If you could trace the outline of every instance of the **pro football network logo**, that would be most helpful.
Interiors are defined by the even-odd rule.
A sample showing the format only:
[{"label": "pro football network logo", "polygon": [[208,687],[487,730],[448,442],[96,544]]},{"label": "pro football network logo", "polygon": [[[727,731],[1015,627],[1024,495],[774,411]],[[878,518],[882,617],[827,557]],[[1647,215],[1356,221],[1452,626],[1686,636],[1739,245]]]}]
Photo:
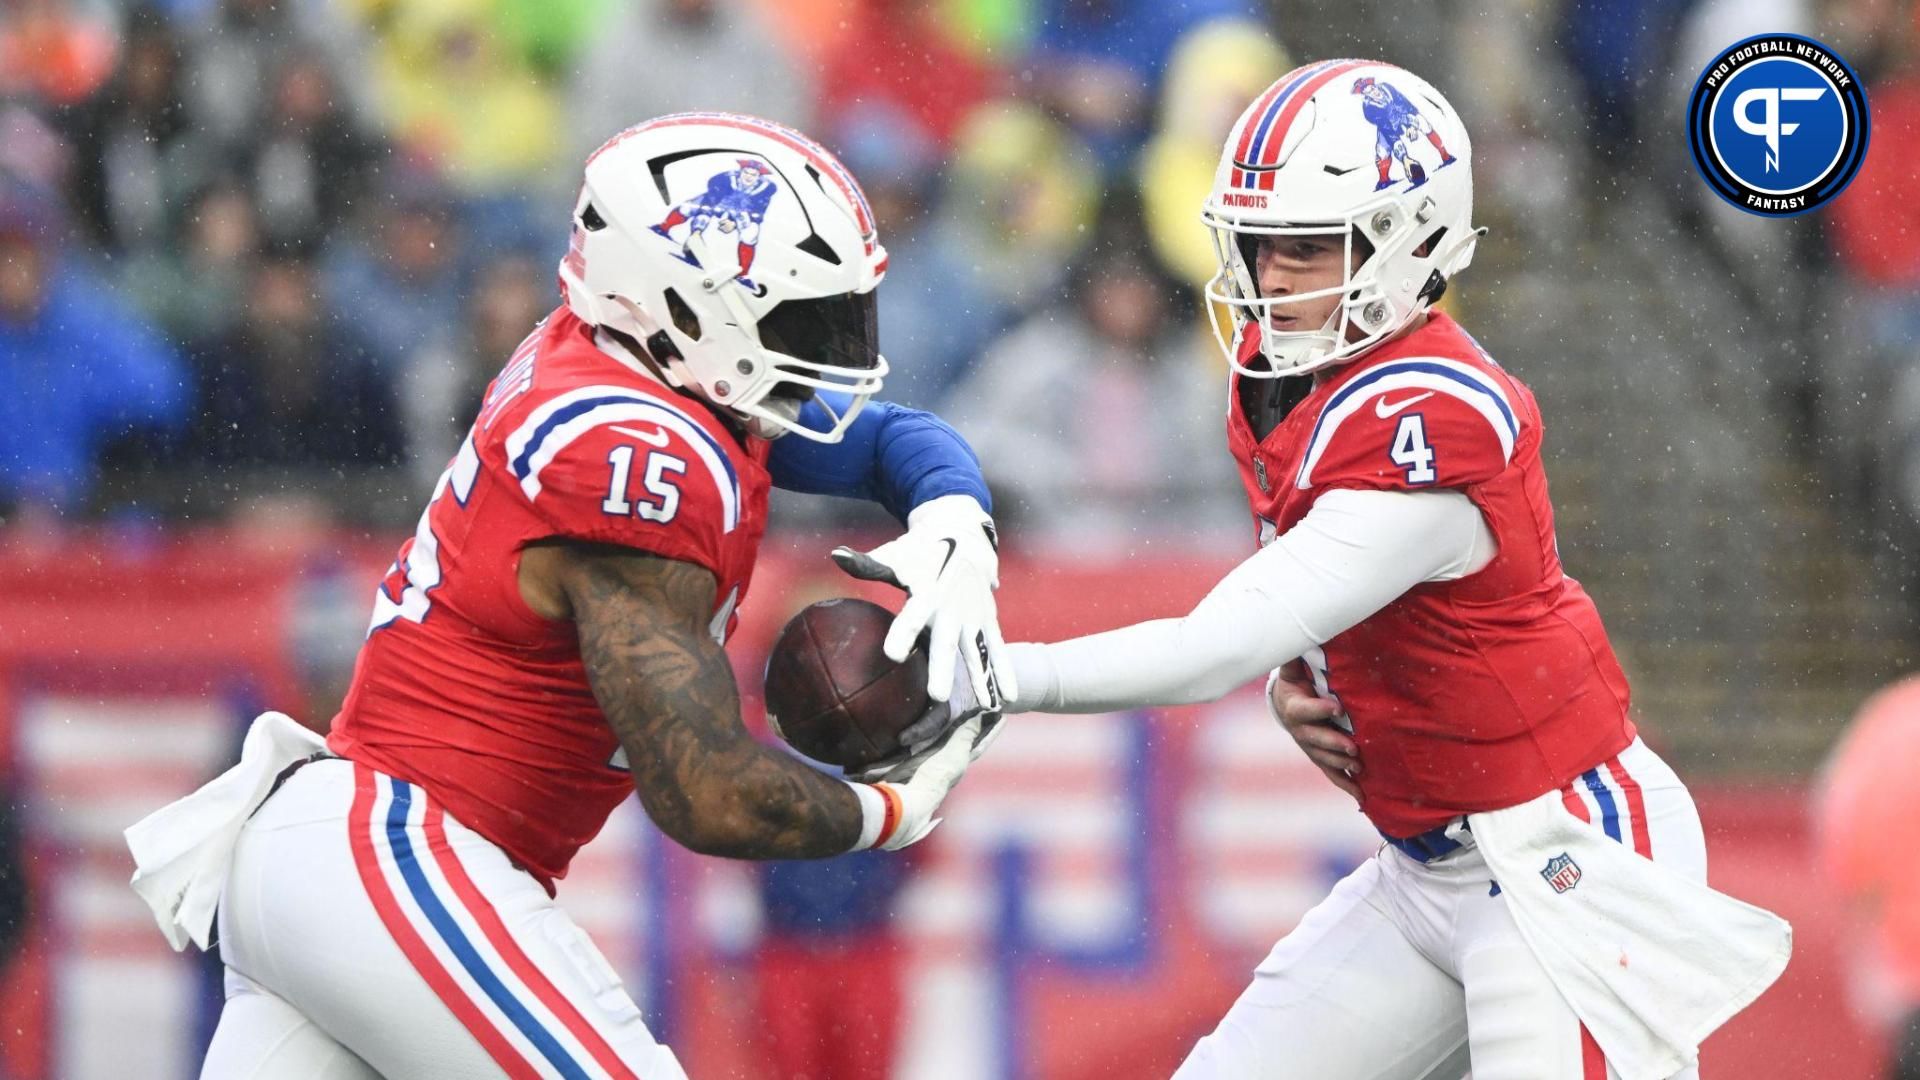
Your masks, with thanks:
[{"label": "pro football network logo", "polygon": [[1706,66],[1693,91],[1687,111],[1691,152],[1699,172],[1716,194],[1739,209],[1762,216],[1787,217],[1814,210],[1839,194],[1855,177],[1868,147],[1869,117],[1864,88],[1848,64],[1819,41],[1792,33],[1753,36],[1730,46]]}]

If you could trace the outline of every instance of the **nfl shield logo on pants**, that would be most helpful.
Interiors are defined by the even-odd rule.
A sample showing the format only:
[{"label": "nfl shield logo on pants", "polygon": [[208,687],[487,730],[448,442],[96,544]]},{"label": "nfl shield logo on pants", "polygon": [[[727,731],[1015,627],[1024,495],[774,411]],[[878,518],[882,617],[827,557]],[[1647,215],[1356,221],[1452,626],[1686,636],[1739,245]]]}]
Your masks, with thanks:
[{"label": "nfl shield logo on pants", "polygon": [[1550,859],[1544,868],[1540,872],[1543,878],[1555,889],[1556,893],[1564,894],[1578,884],[1582,875],[1580,868],[1567,854],[1563,853]]}]

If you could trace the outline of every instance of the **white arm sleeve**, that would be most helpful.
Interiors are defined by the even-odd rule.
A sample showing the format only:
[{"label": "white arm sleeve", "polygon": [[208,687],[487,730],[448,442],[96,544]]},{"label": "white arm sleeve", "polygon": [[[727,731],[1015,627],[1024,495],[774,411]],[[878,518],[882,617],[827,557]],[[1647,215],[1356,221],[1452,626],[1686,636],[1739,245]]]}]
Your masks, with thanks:
[{"label": "white arm sleeve", "polygon": [[1459,491],[1397,492],[1337,489],[1320,496],[1301,522],[1236,567],[1184,618],[1156,620],[1052,644],[1018,643],[1010,646],[1020,696],[1007,711],[1096,712],[1214,700],[1359,623],[1420,583],[1458,579],[1483,568],[1494,554],[1494,539],[1477,507]]}]

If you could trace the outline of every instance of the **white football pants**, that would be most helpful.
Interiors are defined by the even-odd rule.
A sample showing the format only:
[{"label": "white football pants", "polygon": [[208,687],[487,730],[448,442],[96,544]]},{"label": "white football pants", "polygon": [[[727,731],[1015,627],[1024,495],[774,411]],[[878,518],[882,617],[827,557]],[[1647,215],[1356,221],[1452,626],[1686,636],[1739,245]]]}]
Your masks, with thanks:
[{"label": "white football pants", "polygon": [[[1200,1041],[1175,1076],[1182,1080],[1461,1080],[1471,1066],[1471,1080],[1617,1080],[1598,1048],[1523,940],[1477,849],[1469,846],[1425,864],[1387,845],[1342,881],[1272,951],[1214,1032]],[[1693,800],[1672,770],[1638,739],[1616,758],[1581,776],[1562,793],[1569,810],[1615,839],[1695,880],[1706,880],[1705,839]],[[1675,1080],[1698,1080],[1696,1067],[1678,1074]]]},{"label": "white football pants", "polygon": [[324,760],[302,767],[259,810],[241,833],[219,911],[219,947],[227,969],[227,1000],[202,1072],[203,1080],[462,1080],[503,1077],[686,1080],[672,1053],[654,1040],[611,965],[530,875],[513,867],[502,851],[445,814],[421,789],[346,760]]}]

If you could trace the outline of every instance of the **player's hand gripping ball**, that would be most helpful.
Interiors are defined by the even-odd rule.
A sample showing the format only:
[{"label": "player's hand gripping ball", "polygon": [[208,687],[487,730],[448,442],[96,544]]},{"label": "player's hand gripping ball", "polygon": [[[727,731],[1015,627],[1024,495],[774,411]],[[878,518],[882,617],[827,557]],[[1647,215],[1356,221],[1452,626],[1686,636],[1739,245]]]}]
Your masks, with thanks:
[{"label": "player's hand gripping ball", "polygon": [[806,757],[856,773],[907,753],[900,734],[925,716],[933,705],[926,691],[928,657],[919,645],[898,665],[886,657],[882,647],[894,614],[879,605],[855,598],[825,600],[803,609],[785,625],[770,654],[765,681],[765,699],[769,721],[779,735]]}]

